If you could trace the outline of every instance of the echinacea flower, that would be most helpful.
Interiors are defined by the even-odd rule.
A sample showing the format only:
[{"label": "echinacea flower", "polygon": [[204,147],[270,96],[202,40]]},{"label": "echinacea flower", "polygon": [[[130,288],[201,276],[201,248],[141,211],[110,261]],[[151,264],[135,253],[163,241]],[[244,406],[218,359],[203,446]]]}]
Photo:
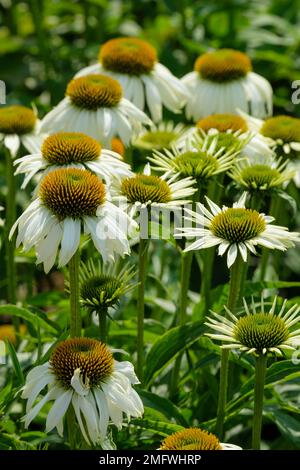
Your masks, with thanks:
[{"label": "echinacea flower", "polygon": [[282,162],[282,159],[273,159],[273,161],[268,162],[263,160],[259,162],[259,159],[242,159],[233,166],[228,174],[236,183],[241,188],[250,192],[257,191],[269,191],[273,189],[278,189],[293,179],[295,172],[293,169],[287,167],[288,161]]},{"label": "echinacea flower", "polygon": [[300,150],[300,119],[289,116],[281,115],[266,119],[262,124],[260,130],[261,134],[271,139],[276,142],[276,147],[279,151],[283,152],[288,155],[293,151],[299,154]]},{"label": "echinacea flower", "polygon": [[202,140],[199,136],[196,135],[186,140],[184,146],[180,144],[180,148],[174,147],[170,149],[166,149],[162,152],[154,151],[153,156],[148,158],[155,170],[162,172],[169,176],[177,174],[181,177],[191,177],[198,181],[206,180],[230,169],[234,162],[238,159],[239,149],[239,142],[227,148],[218,146],[218,134],[211,140],[208,135]]},{"label": "echinacea flower", "polygon": [[137,107],[143,111],[147,105],[154,123],[162,120],[162,106],[177,114],[185,104],[188,96],[188,92],[184,84],[178,79],[163,65],[157,61],[157,54],[155,49],[150,44],[143,40],[131,37],[114,38],[108,41],[101,46],[99,54],[99,63],[92,65],[81,70],[76,76],[81,76],[94,73],[98,74],[101,73],[111,76],[119,81],[123,88],[125,97],[133,103]]},{"label": "echinacea flower", "polygon": [[98,141],[87,135],[77,132],[59,132],[46,137],[37,153],[21,157],[14,162],[17,166],[16,174],[27,174],[21,187],[24,188],[35,174],[43,170],[43,176],[49,172],[61,168],[75,167],[81,169],[87,169],[93,172],[109,184],[112,178],[121,178],[130,176],[132,173],[128,164],[122,161],[121,156],[111,150],[103,149]]},{"label": "echinacea flower", "polygon": [[166,148],[170,149],[176,142],[186,134],[186,126],[181,123],[175,124],[171,121],[167,122],[160,122],[157,126],[153,126],[149,129],[142,129],[138,135],[133,137],[132,144],[135,147],[148,151],[153,150],[162,150]]},{"label": "echinacea flower", "polygon": [[122,297],[136,287],[136,284],[131,281],[135,274],[134,269],[125,265],[121,270],[117,270],[116,265],[111,263],[102,265],[99,262],[96,266],[92,259],[86,263],[88,264],[82,263],[79,275],[80,277],[80,301],[82,305],[92,311],[107,311],[108,309],[117,308]]},{"label": "echinacea flower", "polygon": [[15,223],[11,230],[10,237],[18,226],[17,247],[22,243],[25,252],[35,246],[37,258],[37,263],[43,263],[46,273],[51,269],[59,251],[59,266],[67,264],[79,247],[82,224],[85,233],[90,235],[96,248],[100,253],[104,261],[113,260],[115,254],[122,256],[131,252],[127,235],[135,225],[128,215],[115,205],[109,201],[109,194],[106,187],[100,179],[89,171],[75,168],[55,170],[47,174],[42,180],[38,189],[38,195]]},{"label": "echinacea flower", "polygon": [[187,117],[196,121],[208,115],[219,113],[230,113],[237,114],[239,109],[257,117],[263,118],[272,114],[272,89],[269,83],[266,79],[252,71],[252,66],[251,61],[247,55],[241,52],[230,49],[221,49],[219,50],[211,51],[199,56],[195,63],[194,71],[184,76],[182,80],[187,87],[190,93],[190,97],[187,103],[186,110]]},{"label": "echinacea flower", "polygon": [[22,143],[28,151],[35,151],[41,140],[41,136],[39,135],[40,129],[39,130],[40,124],[34,111],[30,108],[18,105],[13,105],[0,108],[0,142],[2,141],[4,145],[10,152],[13,158],[15,157]]},{"label": "echinacea flower", "polygon": [[82,132],[92,137],[108,147],[111,146],[111,141],[113,137],[119,136],[125,145],[129,144],[133,133],[137,133],[143,124],[152,125],[151,120],[139,109],[126,99],[122,97],[123,91],[119,82],[112,78],[101,74],[95,74],[73,79],[69,83],[66,90],[66,97],[53,109],[44,117],[41,123],[41,131],[49,133],[60,132]]},{"label": "echinacea flower", "polygon": [[276,309],[277,297],[275,297],[270,310],[266,312],[266,306],[262,295],[260,304],[256,305],[252,299],[251,309],[243,298],[244,310],[244,314],[237,317],[228,308],[224,306],[227,313],[227,318],[213,311],[211,316],[205,324],[217,333],[206,333],[210,338],[223,341],[222,348],[235,349],[249,354],[260,355],[265,355],[272,353],[281,356],[285,350],[295,350],[300,344],[300,330],[293,327],[300,322],[300,306],[295,304],[287,310],[286,307],[287,300],[284,301],[279,312],[276,313]]},{"label": "echinacea flower", "polygon": [[190,202],[189,197],[193,195],[196,191],[194,187],[195,182],[191,177],[179,179],[177,174],[171,177],[152,175],[150,165],[146,164],[144,170],[144,172],[122,180],[121,184],[112,188],[112,195],[116,194],[117,200],[126,207],[132,218],[138,210],[149,207],[163,208],[171,210],[186,203]]},{"label": "echinacea flower", "polygon": [[217,437],[213,434],[199,428],[187,428],[178,431],[165,438],[162,442],[160,446],[159,450],[168,451],[177,451],[184,450],[182,451],[199,450],[217,451],[224,450],[241,450],[241,447],[231,444],[221,443]]},{"label": "echinacea flower", "polygon": [[242,115],[247,122],[250,129],[260,134],[265,138],[269,140],[270,144],[269,144],[279,157],[285,157],[289,159],[288,168],[295,171],[294,180],[297,187],[300,187],[300,162],[299,158],[300,152],[300,119],[289,116],[282,115],[273,117],[263,120],[254,118],[243,113]]},{"label": "echinacea flower", "polygon": [[222,114],[216,114],[208,116],[198,121],[195,127],[190,128],[189,133],[195,133],[199,135],[210,135],[212,139],[217,134],[219,138],[219,146],[223,146],[226,148],[239,142],[240,146],[241,155],[251,158],[264,156],[266,160],[269,158],[273,158],[274,152],[271,147],[272,141],[261,134],[249,128],[246,120],[242,116],[226,113]]},{"label": "echinacea flower", "polygon": [[288,228],[271,224],[275,219],[272,217],[245,207],[245,202],[247,194],[246,191],[238,201],[230,208],[226,206],[220,207],[212,201],[206,197],[206,200],[210,210],[200,203],[197,204],[197,212],[186,210],[189,215],[186,220],[197,224],[197,227],[185,227],[177,230],[184,236],[188,238],[196,237],[196,240],[187,247],[185,251],[204,249],[219,245],[218,254],[222,257],[227,251],[227,265],[230,269],[239,254],[246,263],[248,251],[257,255],[255,247],[259,245],[271,249],[276,249],[283,251],[294,246],[294,242],[300,242],[300,234],[295,232],[289,232]]},{"label": "echinacea flower", "polygon": [[[110,421],[120,430],[123,424],[123,414],[134,417],[140,417],[143,413],[143,405],[139,396],[132,386],[139,383],[131,363],[126,361],[119,362],[114,359],[112,353],[105,344],[91,338],[73,338],[60,342],[54,349],[48,362],[33,368],[26,377],[26,382],[22,390],[22,398],[27,399],[25,421],[26,429],[43,408],[46,403],[53,402],[46,420],[46,433],[56,428],[59,435],[63,436],[63,420],[69,408],[72,407],[82,434],[87,444],[99,445],[103,448],[112,448],[107,438],[107,433]],[[47,386],[48,392],[36,403],[41,392]]]}]

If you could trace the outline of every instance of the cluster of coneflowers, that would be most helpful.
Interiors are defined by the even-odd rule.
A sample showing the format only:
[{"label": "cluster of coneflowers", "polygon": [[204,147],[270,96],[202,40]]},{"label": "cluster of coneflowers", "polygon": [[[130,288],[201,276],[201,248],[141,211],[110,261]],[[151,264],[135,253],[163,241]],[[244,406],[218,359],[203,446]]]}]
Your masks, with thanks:
[{"label": "cluster of coneflowers", "polygon": [[[121,430],[125,416],[139,418],[143,413],[143,404],[133,386],[143,381],[144,359],[144,299],[149,243],[137,222],[139,213],[145,210],[149,221],[151,209],[180,210],[187,204],[183,227],[175,232],[181,259],[181,285],[178,303],[178,325],[187,322],[187,296],[194,252],[201,268],[201,302],[205,303],[210,338],[222,341],[219,396],[216,424],[216,436],[198,428],[185,429],[165,439],[160,446],[161,450],[224,450],[237,447],[222,443],[226,413],[229,348],[252,354],[256,357],[253,432],[253,448],[260,448],[264,382],[268,357],[295,348],[300,341],[300,332],[295,325],[300,321],[299,307],[267,301],[262,294],[260,303],[241,305],[249,258],[262,248],[260,272],[264,280],[269,250],[285,251],[300,240],[299,234],[277,224],[279,202],[291,180],[300,187],[300,120],[287,116],[272,117],[272,88],[265,79],[252,71],[251,61],[244,53],[228,49],[206,52],[196,60],[194,70],[180,80],[158,61],[155,49],[143,40],[128,37],[112,39],[101,46],[98,63],[81,70],[67,85],[64,99],[40,121],[31,109],[16,105],[0,108],[0,133],[7,157],[7,185],[6,225],[8,300],[15,303],[16,276],[14,261],[14,243],[27,251],[34,248],[37,260],[48,273],[57,262],[59,268],[68,266],[67,290],[70,297],[69,338],[55,346],[48,362],[34,368],[28,373],[21,397],[27,400],[25,426],[29,426],[47,402],[53,403],[46,418],[46,433],[55,429],[62,436],[66,416],[70,448],[80,447],[80,438],[75,431],[75,421],[86,444],[112,449],[111,424]],[[130,361],[115,361],[109,342],[107,323],[112,309],[117,308],[121,297],[137,287],[137,335],[136,374]],[[230,279],[228,301],[224,312],[209,313],[211,282],[215,256],[214,247],[218,247],[218,255],[226,256]],[[15,214],[15,173],[25,175],[22,187],[34,185],[32,202],[17,220]],[[147,154],[149,162],[141,173],[134,173],[126,160],[126,148],[132,146]],[[86,309],[99,321],[99,339],[82,337],[81,309]],[[80,263],[83,241],[88,236],[99,254],[99,262]],[[129,262],[120,272],[116,261],[129,255],[134,244],[138,244],[137,283],[133,282],[135,271]],[[163,122],[163,107],[176,114],[182,113],[182,123]],[[224,186],[229,180],[240,195],[235,202],[229,204]],[[181,362],[179,357],[173,371],[171,388],[178,384]]]}]

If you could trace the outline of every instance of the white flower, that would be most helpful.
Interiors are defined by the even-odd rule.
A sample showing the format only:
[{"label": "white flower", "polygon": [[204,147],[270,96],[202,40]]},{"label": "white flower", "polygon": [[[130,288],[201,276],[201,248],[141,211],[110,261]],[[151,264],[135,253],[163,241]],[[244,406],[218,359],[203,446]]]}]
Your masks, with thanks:
[{"label": "white flower", "polygon": [[54,265],[57,253],[59,252],[59,266],[65,266],[79,247],[82,224],[85,233],[90,235],[96,248],[100,253],[104,261],[114,260],[114,253],[123,256],[131,251],[127,237],[136,225],[128,215],[109,200],[110,196],[105,186],[97,176],[88,171],[75,168],[54,170],[44,177],[40,184],[37,197],[17,220],[12,228],[10,235],[11,237],[18,226],[17,247],[22,243],[25,252],[35,246],[37,258],[37,263],[43,263],[46,273]]},{"label": "white flower", "polygon": [[272,115],[272,89],[268,81],[261,76],[253,72],[250,59],[243,53],[229,49],[220,49],[220,50],[209,52],[204,54],[198,58],[195,64],[195,70],[189,73],[183,77],[182,81],[187,87],[190,93],[190,97],[186,107],[186,114],[189,119],[191,118],[195,121],[205,116],[217,113],[231,113],[236,114],[238,108],[254,116],[261,117]]},{"label": "white flower", "polygon": [[289,116],[277,116],[264,120],[254,118],[243,113],[243,118],[247,121],[248,127],[261,135],[270,142],[269,143],[270,147],[281,157],[289,158],[288,169],[294,170],[295,174],[293,179],[297,187],[300,187],[300,163],[299,159],[300,151],[300,119]]},{"label": "white flower", "polygon": [[98,141],[82,133],[68,132],[59,132],[49,136],[43,141],[41,146],[35,153],[21,157],[14,162],[17,167],[16,174],[20,174],[25,173],[26,176],[22,185],[23,189],[34,176],[43,169],[43,173],[39,176],[44,176],[49,172],[61,168],[65,168],[76,167],[82,169],[86,168],[95,173],[108,184],[110,183],[112,178],[120,179],[132,175],[129,165],[122,161],[122,157],[116,152],[101,147]]},{"label": "white flower", "polygon": [[119,81],[123,87],[126,98],[132,102],[137,107],[143,111],[147,105],[154,123],[162,120],[162,105],[174,113],[179,113],[181,109],[185,104],[189,95],[188,91],[185,85],[178,79],[163,65],[157,62],[156,51],[151,45],[144,41],[136,38],[127,37],[114,39],[107,42],[101,47],[99,57],[100,63],[92,65],[81,70],[76,76],[82,76],[95,73],[96,74],[102,73],[111,76]]},{"label": "white flower", "polygon": [[219,135],[219,146],[223,145],[226,149],[230,146],[236,144],[239,148],[242,156],[248,157],[249,159],[264,156],[265,160],[274,158],[274,150],[273,152],[274,143],[272,140],[267,138],[251,127],[253,126],[248,126],[247,120],[244,113],[241,113],[241,116],[227,113],[221,113],[208,116],[198,121],[196,125],[190,128],[179,140],[178,145],[181,146],[187,139],[191,139],[195,135],[204,138],[208,135],[212,139],[214,135]]},{"label": "white flower", "polygon": [[[89,444],[100,445],[104,448],[111,448],[107,438],[108,428],[111,422],[120,430],[123,424],[123,413],[129,420],[131,416],[136,418],[143,415],[143,405],[139,396],[132,386],[139,383],[131,363],[126,361],[120,362],[114,360],[111,352],[105,344],[89,338],[75,338],[66,340],[58,344],[52,353],[49,362],[33,368],[26,377],[26,382],[22,390],[22,398],[27,399],[26,414],[24,418],[26,429],[43,408],[46,403],[53,402],[46,421],[46,433],[56,428],[59,435],[63,437],[63,420],[69,408],[73,407],[77,421],[85,441]],[[49,387],[47,393],[36,403],[41,392],[45,387]]]},{"label": "white flower", "polygon": [[195,450],[202,451],[202,450],[207,451],[234,450],[241,450],[241,447],[231,444],[221,443],[216,435],[199,428],[182,428],[182,429],[166,437],[162,442],[158,450],[165,451],[191,451]]},{"label": "white flower", "polygon": [[175,145],[180,139],[186,135],[187,129],[185,125],[181,123],[175,124],[171,121],[165,122],[164,121],[156,125],[151,126],[150,129],[143,128],[138,135],[134,136],[132,140],[132,145],[138,148],[151,151],[152,150],[161,150],[165,148],[170,148],[173,144]]},{"label": "white flower", "polygon": [[15,105],[0,108],[0,142],[2,141],[4,145],[10,152],[13,158],[16,156],[21,144],[29,151],[36,151],[41,142],[42,138],[40,134],[40,122],[37,118],[35,112],[31,109],[23,106]]},{"label": "white flower", "polygon": [[207,336],[217,340],[223,341],[222,348],[236,349],[240,351],[255,355],[271,353],[281,356],[283,351],[288,350],[295,350],[300,344],[300,330],[291,328],[300,321],[299,310],[300,312],[300,306],[295,304],[286,312],[286,306],[287,300],[284,301],[280,309],[279,313],[275,313],[277,297],[274,298],[270,311],[266,312],[264,299],[262,294],[260,304],[256,306],[252,297],[251,312],[244,298],[243,300],[245,315],[236,317],[225,305],[224,307],[227,313],[227,318],[214,312],[205,324],[218,333],[207,333]]},{"label": "white flower", "polygon": [[227,264],[228,268],[232,266],[239,253],[246,262],[248,250],[252,253],[256,254],[255,246],[259,245],[271,249],[277,249],[283,251],[290,247],[294,246],[294,242],[300,242],[300,234],[288,231],[287,227],[272,225],[274,218],[258,212],[254,210],[245,208],[245,202],[247,193],[244,193],[236,204],[234,203],[232,209],[225,206],[221,208],[206,197],[210,211],[201,203],[197,204],[197,213],[189,210],[185,211],[190,215],[185,219],[190,222],[197,223],[198,227],[185,227],[179,230],[186,238],[196,237],[196,241],[189,245],[185,251],[205,249],[210,247],[219,245],[218,254],[221,256],[227,252]]},{"label": "white flower", "polygon": [[243,159],[235,163],[228,175],[236,182],[238,186],[250,192],[253,191],[267,191],[276,188],[281,188],[294,178],[295,172],[293,169],[287,167],[288,163],[287,161],[283,162],[281,158],[279,159],[267,160],[263,157],[255,157],[257,158]]},{"label": "white flower", "polygon": [[152,163],[153,169],[165,173],[165,175],[172,175],[176,174],[182,177],[192,177],[202,181],[224,172],[230,169],[236,160],[237,162],[241,144],[239,140],[233,142],[226,147],[219,141],[219,134],[212,137],[207,135],[201,136],[197,134],[192,134],[187,138],[178,143],[178,149],[175,145],[170,149],[166,149],[162,152],[154,151],[152,156],[147,159]]},{"label": "white flower", "polygon": [[191,177],[178,179],[178,173],[172,176],[164,175],[160,177],[155,175],[151,175],[151,169],[149,164],[146,164],[142,174],[136,174],[132,177],[128,178],[122,180],[121,184],[115,183],[111,188],[112,199],[116,198],[121,204],[123,208],[128,210],[131,217],[133,217],[137,211],[150,207],[161,209],[169,209],[171,210],[190,202],[190,197],[197,191],[194,186],[195,182]]},{"label": "white flower", "polygon": [[152,125],[151,120],[140,110],[129,101],[122,97],[122,89],[119,83],[115,80],[107,76],[97,74],[76,78],[70,81],[66,90],[66,97],[53,109],[44,117],[41,123],[41,132],[51,133],[60,131],[69,132],[82,132],[94,138],[109,148],[111,147],[111,139],[118,135],[125,145],[129,144],[133,134],[139,132],[142,124]]}]

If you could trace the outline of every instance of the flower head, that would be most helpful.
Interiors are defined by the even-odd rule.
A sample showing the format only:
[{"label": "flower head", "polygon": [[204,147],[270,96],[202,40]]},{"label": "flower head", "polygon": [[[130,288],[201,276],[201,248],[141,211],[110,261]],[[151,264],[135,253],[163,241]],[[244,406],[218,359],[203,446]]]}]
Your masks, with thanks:
[{"label": "flower head", "polygon": [[152,126],[149,130],[143,129],[137,136],[133,138],[132,145],[135,147],[146,150],[157,150],[170,149],[176,142],[178,140],[185,135],[186,129],[184,125],[180,123],[175,125],[173,122],[169,121],[170,122],[161,122],[156,126]]},{"label": "flower head", "polygon": [[299,233],[289,232],[287,228],[270,224],[274,221],[274,218],[245,207],[246,192],[244,193],[237,203],[234,203],[232,209],[225,206],[221,208],[207,198],[206,198],[210,211],[202,204],[198,202],[197,209],[198,213],[188,210],[189,217],[185,219],[190,222],[196,222],[199,227],[186,227],[179,229],[182,234],[187,237],[197,237],[196,241],[189,245],[185,251],[203,249],[219,245],[218,253],[222,256],[227,252],[227,264],[230,268],[240,253],[243,260],[247,260],[248,251],[256,254],[256,246],[259,245],[271,249],[277,249],[283,251],[290,247],[294,246],[294,242],[300,242],[300,237]]},{"label": "flower head", "polygon": [[3,107],[0,110],[0,141],[2,140],[5,146],[11,153],[13,157],[15,157],[20,147],[21,143],[30,151],[36,148],[36,147],[40,141],[40,136],[36,135],[39,129],[39,122],[35,113],[32,109],[19,105],[13,105],[9,106]]},{"label": "flower head", "polygon": [[203,140],[208,136],[208,142],[210,142],[218,136],[217,149],[223,148],[228,149],[234,147],[239,151],[243,157],[256,158],[264,156],[266,160],[274,158],[273,142],[249,127],[246,119],[242,116],[227,113],[210,115],[201,119],[197,122],[195,127],[190,128],[179,142],[178,146],[187,138],[192,138],[194,135]]},{"label": "flower head", "polygon": [[213,312],[206,325],[218,333],[208,333],[207,335],[212,338],[223,341],[222,348],[226,348],[237,349],[248,354],[263,355],[270,353],[281,355],[284,350],[294,350],[300,343],[300,330],[293,327],[300,321],[300,306],[295,304],[290,309],[286,309],[287,300],[284,301],[279,312],[276,313],[276,309],[277,297],[275,297],[270,310],[266,312],[266,306],[262,295],[261,304],[255,305],[253,298],[251,307],[249,308],[244,298],[244,310],[245,314],[237,317],[225,306],[228,318]]},{"label": "flower head", "polygon": [[268,162],[256,162],[253,160],[244,159],[234,165],[228,175],[236,182],[238,186],[249,191],[268,191],[273,189],[282,187],[284,183],[286,183],[293,179],[295,172],[292,168],[287,168],[288,161],[282,163],[281,159],[275,160]]},{"label": "flower head", "polygon": [[263,117],[272,113],[272,90],[270,84],[262,77],[252,71],[252,65],[248,56],[242,52],[229,49],[222,49],[208,52],[198,57],[195,63],[194,71],[183,77],[183,82],[188,88],[190,92],[190,96],[186,108],[187,117],[196,120],[211,114],[220,113],[237,113],[238,109],[251,113],[256,116]]},{"label": "flower head", "polygon": [[17,247],[22,243],[25,251],[35,246],[38,263],[43,262],[46,273],[51,269],[59,251],[59,265],[63,266],[68,262],[77,250],[80,244],[81,226],[83,225],[85,233],[90,235],[96,248],[101,254],[105,261],[113,259],[115,253],[123,256],[130,251],[128,235],[136,225],[128,215],[109,201],[110,196],[106,187],[100,179],[89,171],[76,168],[65,168],[50,172],[43,178],[38,189],[38,195],[16,222],[12,228],[10,236],[12,236],[18,225]]},{"label": "flower head", "polygon": [[143,74],[148,74],[152,71],[157,60],[157,56],[156,51],[150,44],[143,40],[137,38],[127,37],[119,38],[108,40],[101,48],[99,54],[99,62],[102,63],[105,69],[115,72],[120,73],[139,76]]},{"label": "flower head", "polygon": [[134,132],[138,132],[142,124],[151,124],[150,120],[145,114],[126,99],[122,97],[123,92],[120,83],[116,80],[108,76],[101,74],[92,74],[70,80],[66,90],[66,97],[51,111],[43,118],[41,125],[41,130],[45,132],[51,133],[59,131],[70,132],[83,132],[109,147],[111,143],[112,138],[118,134],[126,146],[128,145]]},{"label": "flower head", "polygon": [[157,61],[157,56],[156,51],[150,44],[143,40],[131,37],[114,38],[108,41],[101,46],[99,56],[99,63],[83,69],[76,75],[80,77],[89,74],[97,74],[102,73],[110,76],[118,80],[121,84],[124,91],[125,97],[141,110],[145,109],[147,105],[153,121],[158,122],[162,120],[162,105],[174,112],[179,112],[186,102],[188,96],[188,92],[184,84],[178,79],[164,66]]},{"label": "flower head", "polygon": [[129,210],[133,217],[137,209],[154,206],[162,208],[171,209],[189,202],[189,197],[195,193],[194,182],[193,178],[185,178],[178,180],[178,174],[171,177],[165,175],[160,177],[156,175],[152,175],[150,165],[147,163],[142,174],[136,174],[129,178],[123,179],[120,186],[116,186],[112,188],[112,192]]},{"label": "flower head", "polygon": [[47,137],[43,142],[38,152],[31,155],[27,155],[15,160],[17,167],[16,174],[26,174],[22,187],[25,187],[34,175],[43,170],[43,177],[50,171],[62,168],[75,167],[81,169],[86,168],[95,173],[107,183],[109,184],[112,178],[123,178],[132,174],[129,165],[123,162],[120,155],[111,150],[103,149],[98,141],[89,136],[79,132],[58,132]]},{"label": "flower head", "polygon": [[161,444],[160,449],[165,451],[174,450],[207,450],[211,451],[218,450],[240,450],[240,447],[228,444],[222,444],[217,437],[213,434],[201,429],[197,428],[187,428],[178,431],[164,439]]},{"label": "flower head", "polygon": [[293,179],[297,187],[300,187],[300,164],[299,160],[300,148],[300,119],[282,115],[273,117],[265,120],[257,119],[242,112],[243,117],[247,120],[249,128],[263,137],[267,142],[269,147],[276,153],[279,158],[287,157],[287,168],[295,172]]},{"label": "flower head", "polygon": [[[100,444],[105,448],[107,444],[107,432],[110,418],[116,427],[121,430],[123,422],[123,412],[128,416],[139,417],[143,412],[143,404],[131,384],[139,384],[131,362],[118,362],[113,359],[113,354],[105,344],[91,338],[74,338],[63,341],[56,346],[51,355],[49,362],[32,369],[27,376],[22,393],[22,398],[27,399],[26,413],[24,420],[27,428],[46,403],[54,401],[46,419],[46,433],[56,428],[61,437],[63,433],[63,419],[70,406],[74,408],[75,415],[83,436],[87,443]],[[37,399],[41,392],[47,386],[48,392],[35,404]]]},{"label": "flower head", "polygon": [[153,156],[148,158],[153,165],[153,168],[169,175],[177,174],[183,177],[192,177],[197,180],[205,180],[210,178],[231,168],[232,164],[236,160],[239,153],[239,142],[227,147],[220,146],[218,135],[214,136],[211,140],[210,136],[205,136],[203,140],[199,135],[195,135],[185,140],[184,144],[177,147],[173,146],[170,150],[166,149],[162,152],[154,151]]},{"label": "flower head", "polygon": [[300,119],[295,118],[290,116],[281,115],[266,119],[262,126],[261,130],[262,134],[274,140],[280,139],[284,142],[291,142],[293,141],[300,142]]},{"label": "flower head", "polygon": [[113,264],[100,266],[100,262],[97,267],[90,259],[87,264],[88,265],[82,264],[80,272],[80,296],[81,304],[91,310],[96,312],[105,311],[110,308],[116,308],[119,304],[122,297],[137,286],[131,281],[135,273],[133,269],[125,267],[118,272]]}]

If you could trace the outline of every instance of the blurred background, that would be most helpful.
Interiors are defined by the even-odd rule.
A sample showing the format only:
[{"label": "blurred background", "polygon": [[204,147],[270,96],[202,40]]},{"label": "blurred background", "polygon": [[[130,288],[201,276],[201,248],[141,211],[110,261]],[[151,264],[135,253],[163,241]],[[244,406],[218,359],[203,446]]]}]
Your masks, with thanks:
[{"label": "blurred background", "polygon": [[41,115],[63,97],[67,81],[82,67],[97,60],[99,44],[117,35],[132,35],[147,39],[158,49],[160,61],[170,68],[175,75],[182,76],[193,68],[194,59],[209,48],[231,47],[245,51],[251,56],[255,70],[270,80],[275,92],[275,113],[292,113],[300,116],[300,107],[291,103],[291,81],[300,78],[300,15],[299,0],[222,0],[202,0],[125,0],[59,0],[0,0],[0,78],[7,83],[7,103],[19,102],[29,106],[34,101]]}]

